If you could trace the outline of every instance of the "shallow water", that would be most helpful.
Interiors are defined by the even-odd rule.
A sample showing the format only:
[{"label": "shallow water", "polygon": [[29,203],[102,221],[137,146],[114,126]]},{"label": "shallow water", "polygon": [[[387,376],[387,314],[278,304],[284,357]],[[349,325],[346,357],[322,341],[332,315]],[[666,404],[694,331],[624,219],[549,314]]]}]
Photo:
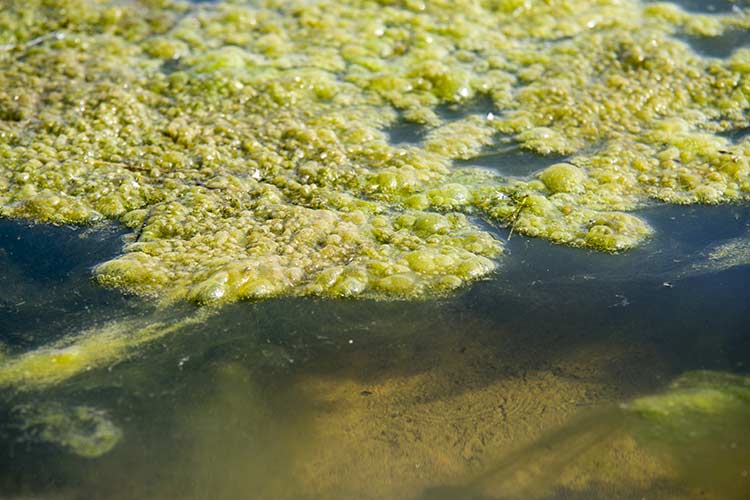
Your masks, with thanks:
[{"label": "shallow water", "polygon": [[[739,425],[693,443],[719,462],[705,468],[673,463],[684,445],[643,438],[617,404],[662,389],[680,373],[702,369],[748,373],[749,352],[747,289],[750,265],[689,271],[718,242],[749,237],[750,206],[657,207],[644,212],[658,234],[648,246],[619,256],[602,255],[515,236],[508,241],[510,252],[497,276],[448,299],[417,302],[334,301],[289,299],[229,305],[204,323],[152,343],[116,365],[87,372],[55,388],[24,393],[3,392],[0,485],[4,498],[243,498],[338,498],[531,498],[674,497],[742,498],[750,488],[748,454],[730,453],[739,446],[749,446],[747,428]],[[2,340],[10,352],[30,350],[73,331],[145,309],[139,300],[103,290],[89,281],[90,267],[116,248],[121,234],[112,229],[57,228],[2,221]],[[17,408],[51,402],[70,408],[85,406],[101,410],[124,434],[113,450],[96,459],[78,457],[59,442],[45,440],[22,426]],[[712,482],[715,471],[733,471],[735,481]],[[720,452],[730,439],[736,448]]]}]

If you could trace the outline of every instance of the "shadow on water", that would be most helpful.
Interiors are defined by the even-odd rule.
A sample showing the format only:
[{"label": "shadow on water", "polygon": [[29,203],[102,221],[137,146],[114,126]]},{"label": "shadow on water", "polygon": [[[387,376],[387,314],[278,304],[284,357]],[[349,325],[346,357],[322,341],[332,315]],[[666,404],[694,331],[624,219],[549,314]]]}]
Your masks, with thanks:
[{"label": "shadow on water", "polygon": [[[566,425],[545,435],[529,446],[507,455],[494,463],[483,473],[462,486],[428,488],[413,500],[446,500],[465,499],[488,500],[581,500],[610,498],[627,499],[656,498],[660,499],[717,498],[724,500],[741,500],[747,497],[750,485],[746,469],[750,464],[748,451],[738,447],[748,445],[747,436],[738,431],[737,422],[730,436],[717,433],[704,438],[678,441],[651,437],[645,440],[641,428],[646,424],[618,407],[591,411],[573,419]],[[643,481],[644,477],[632,478],[626,489],[607,480],[618,474],[616,467],[629,468],[627,453],[641,447],[658,456],[661,451],[664,462],[664,477]],[[596,479],[561,487],[556,485],[561,477],[579,475],[583,477],[593,475]],[[730,449],[730,443],[720,441],[726,437],[736,440],[734,449]],[[618,455],[619,460],[607,460],[607,456]]]},{"label": "shadow on water", "polygon": [[[619,410],[610,408],[587,412],[584,416],[574,419],[562,429],[548,433],[529,446],[511,453],[496,461],[487,469],[463,486],[428,488],[416,500],[450,500],[457,499],[496,500],[516,498],[536,499],[589,498],[603,498],[608,486],[596,483],[585,491],[578,491],[567,488],[555,488],[555,483],[566,468],[596,447],[607,442],[624,429],[624,421]],[[628,496],[642,495],[646,491],[630,490]],[[648,492],[653,494],[653,485]],[[610,489],[609,494],[616,493]]]}]

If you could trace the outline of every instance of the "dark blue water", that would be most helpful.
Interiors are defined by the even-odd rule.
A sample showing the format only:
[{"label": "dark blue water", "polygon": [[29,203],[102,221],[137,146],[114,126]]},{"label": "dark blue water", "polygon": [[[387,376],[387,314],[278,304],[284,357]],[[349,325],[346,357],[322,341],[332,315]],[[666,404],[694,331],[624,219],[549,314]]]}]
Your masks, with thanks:
[{"label": "dark blue water", "polygon": [[[673,2],[678,4],[688,11],[704,13],[724,13],[731,12],[737,7],[747,7],[747,1],[743,0],[680,0]],[[659,0],[646,0],[646,3],[655,3]]]},{"label": "dark blue water", "polygon": [[122,246],[122,232],[110,227],[93,228],[57,227],[0,219],[0,280],[2,292],[0,299],[0,340],[10,352],[20,352],[37,347],[57,338],[70,328],[80,328],[92,312],[115,314],[127,313],[128,301],[121,293],[101,288],[92,282],[90,270],[95,265],[120,253]]}]

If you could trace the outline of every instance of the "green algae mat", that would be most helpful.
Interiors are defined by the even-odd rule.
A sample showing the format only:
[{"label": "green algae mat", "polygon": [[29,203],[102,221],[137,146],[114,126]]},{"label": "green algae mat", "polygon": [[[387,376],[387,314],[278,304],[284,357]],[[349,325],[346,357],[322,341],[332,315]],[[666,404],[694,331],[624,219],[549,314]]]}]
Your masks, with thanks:
[{"label": "green algae mat", "polygon": [[[34,442],[48,453],[15,461],[11,451],[0,456],[0,498],[41,490],[40,498],[246,498],[368,498],[747,498],[750,493],[750,388],[739,331],[747,321],[746,290],[736,282],[750,263],[747,204],[750,189],[750,8],[745,2],[648,2],[636,0],[246,0],[199,2],[163,0],[0,0],[0,316],[0,377],[0,442]],[[106,242],[107,249],[61,278],[59,288],[44,291],[45,276],[56,272],[40,252],[22,266],[8,233],[21,240],[36,231],[50,231],[39,246],[76,239],[72,253]],[[675,221],[694,210],[716,210],[742,226],[682,252]],[[33,463],[44,463],[72,481],[23,479]],[[696,333],[708,316],[719,322],[713,342]],[[699,307],[720,296],[729,308],[713,315]],[[140,465],[157,459],[168,479],[154,477]],[[38,320],[26,300],[64,319]],[[80,302],[49,297],[83,293]],[[706,459],[721,465],[706,473]]]},{"label": "green algae mat", "polygon": [[[203,304],[282,295],[345,297],[413,298],[440,295],[494,272],[503,244],[474,217],[521,234],[614,253],[637,246],[652,232],[647,222],[627,212],[655,203],[718,203],[748,198],[750,143],[727,134],[748,127],[750,49],[739,48],[724,60],[700,56],[681,37],[716,37],[750,26],[750,16],[744,10],[716,15],[690,13],[672,4],[614,0],[578,0],[455,2],[223,2],[203,4],[163,1],[5,1],[0,18],[0,213],[4,216],[61,224],[117,220],[132,230],[119,256],[95,268],[99,283],[167,302],[186,299]],[[471,159],[509,146],[566,158],[526,177],[508,176],[499,168],[472,168]],[[424,127],[420,141],[399,145],[390,140],[389,128],[404,123]],[[484,99],[487,109],[452,116],[444,111]],[[454,160],[470,160],[458,169]]]}]

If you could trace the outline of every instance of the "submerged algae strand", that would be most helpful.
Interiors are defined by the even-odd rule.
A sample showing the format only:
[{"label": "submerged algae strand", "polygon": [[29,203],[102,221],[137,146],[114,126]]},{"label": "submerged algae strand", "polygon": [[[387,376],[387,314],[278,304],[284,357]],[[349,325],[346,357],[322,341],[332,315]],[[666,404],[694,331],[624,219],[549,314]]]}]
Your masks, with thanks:
[{"label": "submerged algae strand", "polygon": [[[571,245],[617,252],[637,245],[652,232],[646,221],[627,213],[655,199],[675,203],[715,203],[748,198],[750,141],[725,139],[720,133],[749,126],[750,50],[738,49],[726,60],[701,57],[678,36],[713,36],[750,26],[750,17],[743,10],[730,16],[689,13],[671,4],[630,0],[472,1],[223,2],[196,4],[167,0],[143,0],[126,3],[103,0],[8,1],[0,16],[0,215],[54,223],[87,223],[110,217],[133,229],[122,255],[95,268],[99,282],[141,295],[206,303],[281,295],[362,296],[415,298],[440,294],[492,273],[503,245],[466,215],[476,214],[511,226],[514,232]],[[510,178],[479,168],[451,166],[454,159],[470,160],[506,136],[535,153],[570,155],[530,178]],[[422,144],[390,145],[387,130],[401,120],[423,125],[428,131]],[[457,106],[483,96],[493,109],[449,120],[440,113],[441,106]]]},{"label": "submerged algae strand", "polygon": [[[746,499],[750,486],[747,468],[750,463],[750,437],[746,431],[750,415],[750,377],[715,371],[691,371],[682,374],[660,393],[636,398],[618,407],[603,406],[581,414],[527,446],[508,454],[460,490],[464,499],[503,492],[504,498],[549,498],[569,489],[574,497],[597,491],[596,497],[617,498],[632,496],[635,484],[656,498],[687,498]],[[624,478],[627,490],[619,490]]]},{"label": "submerged algae strand", "polygon": [[23,390],[34,390],[56,385],[87,371],[120,361],[125,358],[132,350],[191,325],[204,322],[216,309],[203,308],[195,312],[177,315],[171,310],[158,311],[139,319],[120,319],[70,335],[52,344],[14,356],[0,357],[0,386],[14,386]]},{"label": "submerged algae strand", "polygon": [[25,405],[16,409],[23,429],[28,436],[60,447],[78,456],[86,458],[96,458],[109,452],[116,446],[123,436],[123,431],[112,422],[104,411],[86,406],[67,407],[58,403],[46,403],[34,405]]},{"label": "submerged algae strand", "polygon": [[672,458],[681,478],[700,492],[701,496],[725,499],[745,499],[750,491],[750,436],[746,430],[750,419],[750,377],[729,373],[706,371],[686,372],[675,380],[668,389],[660,394],[638,398],[622,407],[639,419],[629,423],[643,445]]}]

